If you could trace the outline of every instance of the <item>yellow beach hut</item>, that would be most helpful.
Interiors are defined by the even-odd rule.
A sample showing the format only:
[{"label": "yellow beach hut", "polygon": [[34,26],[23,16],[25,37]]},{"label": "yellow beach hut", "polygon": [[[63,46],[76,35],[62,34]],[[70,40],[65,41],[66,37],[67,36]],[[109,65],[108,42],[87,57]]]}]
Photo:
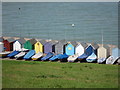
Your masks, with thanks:
[{"label": "yellow beach hut", "polygon": [[43,40],[37,40],[37,41],[34,46],[35,50],[36,53],[43,52],[44,52],[43,48],[45,47],[43,47],[45,42],[47,41]]}]

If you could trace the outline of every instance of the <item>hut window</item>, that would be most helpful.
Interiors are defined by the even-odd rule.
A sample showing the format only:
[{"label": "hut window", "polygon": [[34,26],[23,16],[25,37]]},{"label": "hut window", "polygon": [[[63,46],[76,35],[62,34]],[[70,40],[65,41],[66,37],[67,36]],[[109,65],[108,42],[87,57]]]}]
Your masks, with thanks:
[{"label": "hut window", "polygon": [[69,46],[68,50],[72,50],[71,46],[70,48]]},{"label": "hut window", "polygon": [[39,43],[36,44],[39,45]]}]

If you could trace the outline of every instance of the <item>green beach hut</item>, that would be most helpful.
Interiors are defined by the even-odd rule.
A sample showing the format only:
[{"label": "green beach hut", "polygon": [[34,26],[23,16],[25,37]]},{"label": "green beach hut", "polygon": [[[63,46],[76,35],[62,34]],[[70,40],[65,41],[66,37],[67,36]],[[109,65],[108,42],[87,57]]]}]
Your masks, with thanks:
[{"label": "green beach hut", "polygon": [[33,50],[34,49],[34,45],[37,41],[34,39],[29,39],[31,40],[27,40],[24,44],[24,48],[26,49]]}]

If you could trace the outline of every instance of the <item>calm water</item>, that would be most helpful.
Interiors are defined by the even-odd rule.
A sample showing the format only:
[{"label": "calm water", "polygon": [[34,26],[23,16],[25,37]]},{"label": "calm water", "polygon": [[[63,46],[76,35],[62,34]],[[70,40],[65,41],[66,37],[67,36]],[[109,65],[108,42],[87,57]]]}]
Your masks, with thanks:
[{"label": "calm water", "polygon": [[[51,2],[47,3],[39,2],[34,3],[32,2],[26,2],[21,3],[19,2],[15,3],[11,2],[3,2],[2,5],[3,13],[2,11],[3,27],[3,36],[9,36],[26,37],[39,38],[46,39],[63,40],[61,39],[72,40],[90,42],[94,42],[101,43],[102,36],[101,32],[103,31],[103,34],[104,44],[118,44],[118,3],[113,2],[111,3],[104,3],[106,2],[101,3],[95,2],[97,3],[85,3],[79,2],[75,3],[71,2],[63,3],[65,2],[56,2],[58,3]],[[73,26],[72,28],[71,24],[75,24],[74,28]]]}]

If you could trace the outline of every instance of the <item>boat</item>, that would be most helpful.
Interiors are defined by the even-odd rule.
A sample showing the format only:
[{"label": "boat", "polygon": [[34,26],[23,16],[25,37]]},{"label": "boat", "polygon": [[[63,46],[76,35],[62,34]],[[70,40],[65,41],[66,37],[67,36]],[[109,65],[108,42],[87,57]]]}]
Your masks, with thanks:
[{"label": "boat", "polygon": [[70,57],[66,54],[62,54],[57,58],[62,62],[63,61],[67,61],[67,58]]},{"label": "boat", "polygon": [[17,58],[15,59],[19,59],[23,58],[26,53],[27,52],[21,52],[13,57]]},{"label": "boat", "polygon": [[92,54],[86,58],[87,63],[88,62],[92,62],[96,61],[97,57],[94,52]]},{"label": "boat", "polygon": [[8,54],[10,54],[10,52],[1,52],[0,54],[0,58],[4,58],[7,57]]},{"label": "boat", "polygon": [[87,58],[89,55],[88,55],[86,53],[82,54],[82,55],[78,57],[78,60],[82,60]]},{"label": "boat", "polygon": [[97,63],[101,64],[106,61],[106,58],[99,58],[97,61]]},{"label": "boat", "polygon": [[114,64],[115,62],[116,60],[117,62],[118,58],[114,58],[114,56],[110,56],[110,57],[106,59],[106,64]]},{"label": "boat", "polygon": [[33,59],[31,60],[37,60],[44,55],[43,54],[42,52],[38,52],[40,53],[36,53],[34,56],[30,57]]},{"label": "boat", "polygon": [[55,55],[48,60],[53,61],[54,61],[58,59],[62,54],[57,54],[59,55]]},{"label": "boat", "polygon": [[42,61],[48,60],[50,58],[54,55],[52,52],[49,52],[47,55],[41,58]]},{"label": "boat", "polygon": [[23,57],[26,61],[27,60],[31,59],[31,57],[35,54],[35,50],[31,50]]},{"label": "boat", "polygon": [[77,54],[73,55],[72,55],[67,58],[68,62],[73,62],[77,59],[79,55]]},{"label": "boat", "polygon": [[13,52],[7,55],[7,57],[12,58],[16,55],[20,53],[20,51],[13,51]]}]

